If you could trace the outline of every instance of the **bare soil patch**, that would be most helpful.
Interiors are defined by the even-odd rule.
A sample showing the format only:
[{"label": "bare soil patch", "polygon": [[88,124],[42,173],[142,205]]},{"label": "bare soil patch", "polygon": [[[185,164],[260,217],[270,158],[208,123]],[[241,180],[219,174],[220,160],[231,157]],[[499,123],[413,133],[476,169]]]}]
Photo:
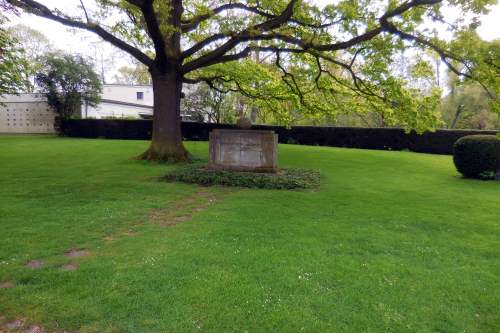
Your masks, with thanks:
[{"label": "bare soil patch", "polygon": [[43,327],[36,325],[32,325],[34,326],[31,326],[24,332],[29,333],[45,333],[46,331]]},{"label": "bare soil patch", "polygon": [[196,193],[175,203],[167,208],[153,210],[148,218],[154,223],[164,226],[172,226],[191,220],[195,214],[204,211],[209,206],[213,204],[218,200],[214,193],[210,192],[204,188],[198,190]]},{"label": "bare soil patch", "polygon": [[6,289],[14,287],[14,283],[11,281],[6,281],[4,282],[0,282],[0,289]]},{"label": "bare soil patch", "polygon": [[17,330],[24,327],[26,320],[27,319],[21,318],[7,323],[1,327],[0,328],[7,330]]},{"label": "bare soil patch", "polygon": [[30,260],[26,265],[26,267],[33,269],[39,269],[43,267],[44,266],[44,262],[41,260]]},{"label": "bare soil patch", "polygon": [[91,253],[87,250],[81,249],[73,249],[68,251],[64,254],[68,257],[75,258],[85,257],[89,255]]},{"label": "bare soil patch", "polygon": [[75,263],[70,263],[66,264],[62,266],[61,265],[61,270],[66,271],[73,271],[79,268],[79,265]]}]

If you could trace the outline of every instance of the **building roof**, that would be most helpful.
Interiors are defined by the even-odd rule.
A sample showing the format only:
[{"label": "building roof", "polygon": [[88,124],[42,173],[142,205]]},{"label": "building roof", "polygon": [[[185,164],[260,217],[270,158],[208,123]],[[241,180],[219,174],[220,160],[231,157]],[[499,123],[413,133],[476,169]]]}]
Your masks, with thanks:
[{"label": "building roof", "polygon": [[125,84],[113,83],[111,84],[103,84],[103,87],[107,87],[108,86],[113,87],[111,86],[124,87],[132,87],[130,88],[139,87],[147,87],[152,88],[152,85],[145,85],[137,84],[139,85],[131,84]]},{"label": "building roof", "polygon": [[38,93],[21,93],[17,95],[8,94],[10,95],[1,95],[0,98],[0,102],[5,103],[16,103],[37,102],[46,102],[46,98],[44,94]]},{"label": "building roof", "polygon": [[106,99],[101,99],[100,103],[104,103],[111,104],[129,106],[134,107],[143,108],[151,110],[153,109],[153,106],[149,105],[140,104],[134,103],[125,102],[121,101]]}]

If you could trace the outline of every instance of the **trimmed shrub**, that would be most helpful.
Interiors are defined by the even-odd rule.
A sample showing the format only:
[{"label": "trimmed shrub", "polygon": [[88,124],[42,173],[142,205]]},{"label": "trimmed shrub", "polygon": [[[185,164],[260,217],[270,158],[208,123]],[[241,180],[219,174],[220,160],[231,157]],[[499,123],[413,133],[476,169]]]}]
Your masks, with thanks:
[{"label": "trimmed shrub", "polygon": [[500,169],[500,140],[494,135],[470,135],[459,139],[454,146],[454,152],[453,156],[455,165],[458,171],[468,178],[489,179],[494,179],[498,170]]},{"label": "trimmed shrub", "polygon": [[285,190],[300,189],[317,188],[320,183],[320,175],[317,171],[301,169],[281,169],[277,174],[265,173],[242,172],[230,171],[212,170],[203,165],[192,165],[179,168],[169,173],[163,177],[163,180],[189,183],[193,183],[206,186],[217,185],[254,188],[275,189],[287,189]]}]

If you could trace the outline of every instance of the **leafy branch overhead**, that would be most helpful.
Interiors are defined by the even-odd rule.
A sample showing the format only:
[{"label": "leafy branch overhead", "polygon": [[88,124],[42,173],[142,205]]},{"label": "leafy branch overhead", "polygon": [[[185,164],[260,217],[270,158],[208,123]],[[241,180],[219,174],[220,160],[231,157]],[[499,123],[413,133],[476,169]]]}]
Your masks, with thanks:
[{"label": "leafy branch overhead", "polygon": [[[117,22],[115,27],[105,27],[98,24],[100,12],[96,9],[94,17],[90,16],[82,1],[83,18],[75,18],[33,0],[7,0],[7,2],[25,9],[34,14],[53,19],[67,25],[92,31],[116,46],[132,54],[140,61],[149,66],[153,60],[135,46],[133,42],[125,42],[132,36],[117,36],[113,34],[114,28],[131,24],[136,29],[146,29],[148,38],[156,52],[156,59],[166,66],[177,66],[184,74],[205,66],[245,57],[252,50],[311,53],[349,49],[385,33],[391,34],[420,46],[428,47],[437,52],[448,65],[458,71],[451,63],[454,60],[461,60],[449,52],[442,44],[425,37],[416,28],[415,23],[422,23],[425,18],[437,19],[435,15],[443,5],[450,5],[450,2],[441,0],[412,0],[399,3],[392,1],[387,4],[382,1],[342,1],[337,5],[328,5],[323,12],[301,0],[281,1],[264,1],[228,2],[209,8],[201,1],[174,1],[133,0],[119,1],[100,0],[94,3],[104,10],[114,6],[122,10],[129,22]],[[486,5],[493,4],[495,0],[477,1],[462,0],[452,2],[475,14],[484,13]],[[199,40],[178,55],[171,51],[172,42],[176,40],[175,35],[185,34],[188,40]],[[342,40],[336,40],[331,33],[335,27],[338,35],[347,37]],[[248,44],[248,42],[267,41],[264,45]],[[380,16],[378,8],[385,6],[385,11]],[[237,48],[246,43],[242,51]],[[210,32],[218,29],[216,35]],[[215,4],[224,1],[211,1]],[[404,18],[406,22],[397,19]]]},{"label": "leafy branch overhead", "polygon": [[[349,49],[385,33],[395,35],[400,39],[433,49],[452,68],[452,60],[462,60],[450,53],[441,41],[434,41],[418,31],[418,25],[426,19],[438,20],[440,10],[443,5],[456,5],[473,14],[483,13],[487,5],[494,4],[495,0],[477,1],[414,0],[401,2],[369,1],[342,1],[336,5],[328,5],[323,12],[304,1],[292,0],[287,3],[283,1],[253,1],[237,2],[211,1],[213,7],[205,6],[206,1],[174,1],[132,0],[120,1],[98,0],[92,7],[98,6],[92,14],[85,6],[82,0],[82,18],[69,16],[56,9],[51,9],[36,0],[7,0],[7,2],[25,9],[34,14],[52,19],[67,25],[92,31],[121,49],[130,53],[147,65],[156,60],[167,66],[177,66],[182,73],[188,73],[199,68],[226,61],[246,57],[251,50],[302,53],[327,52]],[[150,58],[136,46],[131,34],[124,36],[124,31],[118,32],[120,27],[130,26],[136,29],[145,29],[150,43],[156,52],[155,59]],[[124,20],[118,22],[113,26],[98,25],[103,15],[109,14],[112,7],[122,10]],[[175,40],[181,34],[185,37],[188,47],[181,53],[172,52]],[[266,41],[261,45],[256,45],[256,41]]]}]

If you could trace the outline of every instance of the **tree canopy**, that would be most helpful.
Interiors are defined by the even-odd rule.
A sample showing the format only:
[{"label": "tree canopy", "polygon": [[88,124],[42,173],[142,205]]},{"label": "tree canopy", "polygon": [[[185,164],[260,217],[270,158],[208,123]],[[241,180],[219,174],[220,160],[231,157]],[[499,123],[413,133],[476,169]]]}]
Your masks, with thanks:
[{"label": "tree canopy", "polygon": [[28,78],[30,74],[30,68],[23,49],[19,43],[4,25],[7,19],[0,13],[0,96],[7,94],[17,94],[28,89],[31,86]]},{"label": "tree canopy", "polygon": [[44,56],[42,69],[36,75],[36,82],[39,87],[46,95],[49,104],[60,117],[68,118],[74,115],[81,110],[82,102],[94,107],[99,101],[102,88],[98,74],[93,70],[92,66],[88,63],[80,56],[63,55],[55,53]]}]

